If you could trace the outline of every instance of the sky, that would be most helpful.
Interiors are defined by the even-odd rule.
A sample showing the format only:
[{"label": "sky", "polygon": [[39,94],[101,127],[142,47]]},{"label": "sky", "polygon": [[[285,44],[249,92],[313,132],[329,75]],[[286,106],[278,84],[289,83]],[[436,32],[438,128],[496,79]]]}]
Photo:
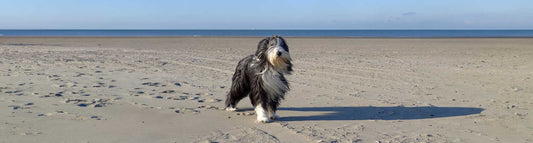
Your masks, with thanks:
[{"label": "sky", "polygon": [[533,29],[533,1],[529,0],[406,0],[289,0],[285,1],[263,0],[0,0],[0,29]]}]

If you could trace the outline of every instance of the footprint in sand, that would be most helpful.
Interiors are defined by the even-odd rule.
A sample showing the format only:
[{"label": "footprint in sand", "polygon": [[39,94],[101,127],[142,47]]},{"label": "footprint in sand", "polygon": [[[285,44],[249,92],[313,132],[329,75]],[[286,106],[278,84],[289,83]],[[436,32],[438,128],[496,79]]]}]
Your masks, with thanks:
[{"label": "footprint in sand", "polygon": [[90,94],[85,94],[87,93],[83,90],[78,90],[80,91],[75,92],[77,91],[72,91],[71,94],[76,95],[76,94],[80,94],[82,96],[90,96]]},{"label": "footprint in sand", "polygon": [[211,103],[223,101],[220,99],[218,99],[214,98],[216,99],[210,98],[208,99],[201,99],[197,101],[201,103],[207,102],[205,103]]},{"label": "footprint in sand", "polygon": [[111,100],[109,99],[102,99],[96,98],[91,100],[81,99],[67,99],[63,102],[69,104],[75,104],[76,106],[83,107],[92,107],[94,108],[103,107],[111,104]]},{"label": "footprint in sand", "polygon": [[[147,93],[144,91],[129,91],[131,96],[137,96]],[[140,88],[135,88],[135,90],[140,90]]]},{"label": "footprint in sand", "polygon": [[44,113],[46,114],[39,113],[41,114],[37,114],[37,116],[52,116],[54,114],[52,113]]},{"label": "footprint in sand", "polygon": [[22,92],[22,90],[10,90],[8,91],[3,92],[9,94],[14,94]]},{"label": "footprint in sand", "polygon": [[209,103],[219,102],[223,100],[219,99],[214,98],[216,99],[211,98],[209,99],[207,99],[206,102]]},{"label": "footprint in sand", "polygon": [[236,113],[236,115],[249,116],[255,115],[255,113],[253,112],[244,112],[242,113]]},{"label": "footprint in sand", "polygon": [[187,99],[192,100],[198,100],[200,98],[198,97],[190,97]]},{"label": "footprint in sand", "polygon": [[183,108],[179,109],[174,111],[174,112],[182,114],[196,114],[200,112],[201,111],[191,108]]},{"label": "footprint in sand", "polygon": [[72,77],[80,77],[86,75],[85,73],[76,73],[76,75]]},{"label": "footprint in sand", "polygon": [[176,91],[172,90],[165,90],[160,93],[174,93]]},{"label": "footprint in sand", "polygon": [[188,96],[176,96],[178,97],[173,97],[170,99],[177,100],[184,100],[188,99]]},{"label": "footprint in sand", "polygon": [[162,84],[158,82],[145,82],[140,85],[153,86],[157,87],[162,86]]},{"label": "footprint in sand", "polygon": [[91,119],[100,120],[102,119],[98,116],[94,115],[90,117]]},{"label": "footprint in sand", "polygon": [[31,109],[31,107],[35,104],[33,103],[29,102],[31,103],[27,103],[23,105],[9,105],[8,107],[12,108],[14,110]]},{"label": "footprint in sand", "polygon": [[236,127],[232,129],[227,129],[223,131],[216,131],[212,133],[209,135],[203,135],[202,137],[198,137],[198,140],[194,141],[195,143],[204,142],[259,142],[278,143],[280,142],[276,137],[263,130],[254,127],[250,128]]},{"label": "footprint in sand", "polygon": [[93,87],[97,88],[102,87],[106,87],[105,83],[101,82],[99,82],[92,86]]},{"label": "footprint in sand", "polygon": [[64,93],[63,90],[62,92],[52,93],[50,93],[47,95],[40,96],[41,98],[46,97],[62,97]]},{"label": "footprint in sand", "polygon": [[220,110],[220,108],[215,106],[211,106],[207,105],[208,106],[199,106],[198,108],[208,109],[213,110]]}]

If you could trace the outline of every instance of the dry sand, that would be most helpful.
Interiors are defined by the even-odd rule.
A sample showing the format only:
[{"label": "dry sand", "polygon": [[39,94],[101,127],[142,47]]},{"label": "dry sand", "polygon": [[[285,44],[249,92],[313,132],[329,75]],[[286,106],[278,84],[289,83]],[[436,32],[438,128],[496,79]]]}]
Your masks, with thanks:
[{"label": "dry sand", "polygon": [[0,37],[0,142],[211,142],[439,142],[533,142],[533,117],[529,114],[533,108],[533,39],[501,38],[382,39],[362,38],[286,38],[290,46],[295,70],[288,78],[292,88],[278,113],[282,119],[266,124],[254,123],[255,116],[247,98],[240,103],[238,112],[227,112],[223,110],[223,101],[229,89],[231,76],[238,60],[254,52],[261,37],[155,37],[148,38],[104,37],[97,38],[79,37]]}]

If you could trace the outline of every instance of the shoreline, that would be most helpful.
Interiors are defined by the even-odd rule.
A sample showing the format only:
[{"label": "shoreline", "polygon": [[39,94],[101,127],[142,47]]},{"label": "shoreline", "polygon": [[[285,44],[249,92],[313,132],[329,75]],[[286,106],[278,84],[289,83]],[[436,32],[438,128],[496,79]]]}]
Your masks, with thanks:
[{"label": "shoreline", "polygon": [[[309,39],[366,39],[529,39],[533,38],[533,37],[510,37],[506,36],[498,37],[354,37],[334,36],[281,36],[285,38]],[[0,36],[0,38],[263,38],[269,36]]]},{"label": "shoreline", "polygon": [[272,36],[273,34],[280,35],[284,37],[297,37],[324,38],[328,37],[347,38],[529,38],[533,37],[533,30],[520,29],[506,30],[502,29],[496,30],[477,29],[477,30],[468,29],[454,30],[424,29],[419,30],[413,29],[407,29],[397,30],[389,29],[385,30],[381,29],[365,30],[241,30],[228,29],[226,30],[212,30],[192,29],[188,30],[182,29],[164,29],[160,30],[140,29],[109,29],[105,30],[91,29],[45,29],[41,30],[37,29],[28,29],[26,30],[0,30],[0,35],[5,36],[57,36],[61,37],[70,36],[93,37],[93,36],[102,37],[160,37],[240,37],[255,37]]}]

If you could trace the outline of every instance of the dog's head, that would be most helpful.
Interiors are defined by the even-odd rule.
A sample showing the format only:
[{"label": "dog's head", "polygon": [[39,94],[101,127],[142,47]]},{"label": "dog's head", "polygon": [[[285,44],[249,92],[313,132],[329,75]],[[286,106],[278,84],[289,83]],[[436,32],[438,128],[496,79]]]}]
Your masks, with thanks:
[{"label": "dog's head", "polygon": [[267,61],[267,64],[272,67],[276,71],[289,74],[292,70],[291,58],[289,52],[289,48],[285,40],[280,36],[275,35],[271,37],[267,37],[260,41],[258,45],[258,48],[255,54],[258,58],[258,59],[263,61]]}]

